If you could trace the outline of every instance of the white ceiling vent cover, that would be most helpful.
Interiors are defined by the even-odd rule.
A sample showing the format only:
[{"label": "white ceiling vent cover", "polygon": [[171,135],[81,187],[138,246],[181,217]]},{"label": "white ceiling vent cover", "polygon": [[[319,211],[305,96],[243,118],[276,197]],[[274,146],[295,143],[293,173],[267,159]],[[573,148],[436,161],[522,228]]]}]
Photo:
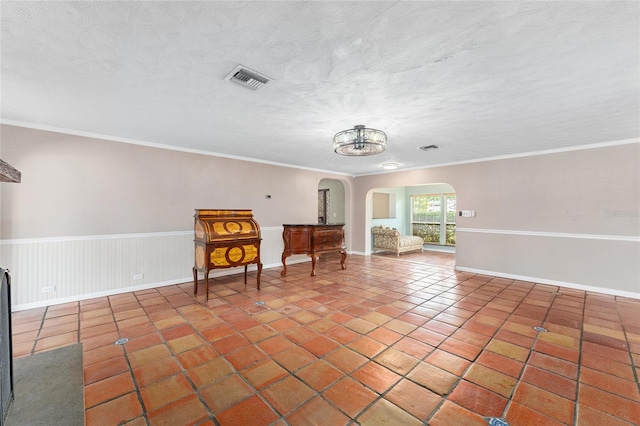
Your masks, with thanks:
[{"label": "white ceiling vent cover", "polygon": [[225,77],[225,79],[255,91],[273,79],[265,75],[241,65],[238,65],[234,70]]}]

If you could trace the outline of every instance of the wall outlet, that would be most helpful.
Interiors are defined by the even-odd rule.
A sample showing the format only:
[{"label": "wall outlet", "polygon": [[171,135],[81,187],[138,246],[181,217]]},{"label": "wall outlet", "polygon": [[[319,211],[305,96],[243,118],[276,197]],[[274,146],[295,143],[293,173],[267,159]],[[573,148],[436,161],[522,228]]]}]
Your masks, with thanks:
[{"label": "wall outlet", "polygon": [[144,274],[140,273],[141,274],[137,274],[133,275],[133,280],[140,280],[144,278]]},{"label": "wall outlet", "polygon": [[55,290],[55,286],[47,286],[49,287],[44,287],[41,289],[42,293],[47,293],[56,291]]}]

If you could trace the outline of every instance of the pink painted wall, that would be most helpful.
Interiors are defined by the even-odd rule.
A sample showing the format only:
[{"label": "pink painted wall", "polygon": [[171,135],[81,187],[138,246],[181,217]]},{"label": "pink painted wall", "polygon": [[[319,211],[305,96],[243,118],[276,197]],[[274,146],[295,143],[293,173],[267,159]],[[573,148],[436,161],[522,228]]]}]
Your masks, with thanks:
[{"label": "pink painted wall", "polygon": [[355,178],[313,171],[114,142],[3,125],[1,157],[22,172],[22,184],[3,186],[0,214],[1,240],[73,236],[186,231],[191,230],[194,208],[233,208],[252,209],[261,227],[274,227],[286,223],[315,223],[318,182],[324,178],[339,179],[345,186],[347,246],[351,252],[366,254],[370,245],[370,195],[374,189],[447,182],[456,189],[458,209],[476,210],[475,218],[458,218],[456,263],[458,268],[534,280],[600,289],[640,296],[640,177],[640,147],[639,143],[359,177]]},{"label": "pink painted wall", "polygon": [[640,143],[606,147],[425,169],[371,176],[356,177],[354,185],[354,202],[353,250],[363,252],[369,247],[370,219],[366,203],[361,202],[376,188],[417,185],[444,182],[452,185],[456,191],[458,210],[476,210],[476,218],[457,217],[457,228],[470,230],[457,233],[456,263],[459,268],[478,270],[507,275],[600,288],[608,288],[640,295],[640,161]]},{"label": "pink painted wall", "polygon": [[49,237],[179,231],[192,230],[194,208],[251,209],[261,226],[278,226],[284,223],[315,223],[317,219],[317,191],[320,180],[324,178],[340,179],[344,183],[348,195],[350,177],[319,172],[123,143],[3,125],[2,130],[2,156],[23,172],[22,184],[3,188],[1,211],[2,239],[38,238]]}]

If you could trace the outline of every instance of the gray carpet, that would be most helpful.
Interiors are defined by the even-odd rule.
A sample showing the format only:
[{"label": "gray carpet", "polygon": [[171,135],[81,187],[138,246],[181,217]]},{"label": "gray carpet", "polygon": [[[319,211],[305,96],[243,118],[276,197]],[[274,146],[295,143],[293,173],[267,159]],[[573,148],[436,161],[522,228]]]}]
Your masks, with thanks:
[{"label": "gray carpet", "polygon": [[80,426],[84,424],[83,361],[81,343],[14,360],[14,400],[9,410],[7,418],[7,426]]}]

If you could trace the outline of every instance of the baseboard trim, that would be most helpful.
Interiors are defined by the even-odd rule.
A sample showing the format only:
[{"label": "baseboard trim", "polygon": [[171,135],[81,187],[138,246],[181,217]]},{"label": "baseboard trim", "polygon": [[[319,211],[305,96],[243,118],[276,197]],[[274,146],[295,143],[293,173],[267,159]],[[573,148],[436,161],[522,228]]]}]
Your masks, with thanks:
[{"label": "baseboard trim", "polygon": [[[179,284],[191,283],[194,277],[190,276],[188,277],[165,281],[144,284],[103,291],[24,304],[13,305],[10,309],[14,312],[74,302],[96,298],[111,296],[119,294]],[[636,299],[640,299],[640,292],[631,292],[606,288],[589,286],[566,282],[541,278],[499,272],[459,266],[455,266],[455,270],[458,271],[491,276],[529,282],[569,288],[579,290],[631,298]],[[237,274],[238,270],[235,268],[216,271],[212,271],[210,277],[212,278]],[[311,261],[308,257],[295,260],[292,259],[287,262],[289,265]],[[263,270],[280,267],[283,266],[279,263],[263,265]],[[248,271],[255,271],[256,267],[251,264]],[[364,255],[363,253],[357,252],[352,252],[349,254],[358,255]]]},{"label": "baseboard trim", "polygon": [[425,244],[424,249],[424,251],[432,252],[445,253],[451,254],[455,255],[455,247],[448,246],[444,246],[432,245]]},{"label": "baseboard trim", "polygon": [[[74,302],[91,299],[116,295],[119,294],[179,284],[192,283],[194,278],[190,275],[189,277],[181,278],[159,282],[150,283],[134,286],[123,287],[115,289],[89,293],[61,298],[52,299],[29,303],[12,305],[11,311],[15,312]],[[238,268],[231,268],[229,269],[219,270],[210,272],[210,278],[232,275],[240,273]],[[299,259],[286,261],[288,265],[306,262],[310,262],[310,258],[303,258]],[[282,263],[273,263],[275,264],[263,265],[263,270],[273,268],[282,267]],[[255,265],[249,265],[248,270],[250,272],[258,270]]]},{"label": "baseboard trim", "polygon": [[607,288],[590,286],[542,278],[503,273],[501,272],[456,266],[455,270],[459,271],[491,276],[529,282],[556,286],[597,293],[601,293],[615,296],[619,296],[636,299],[640,299],[640,292],[631,292]]}]

